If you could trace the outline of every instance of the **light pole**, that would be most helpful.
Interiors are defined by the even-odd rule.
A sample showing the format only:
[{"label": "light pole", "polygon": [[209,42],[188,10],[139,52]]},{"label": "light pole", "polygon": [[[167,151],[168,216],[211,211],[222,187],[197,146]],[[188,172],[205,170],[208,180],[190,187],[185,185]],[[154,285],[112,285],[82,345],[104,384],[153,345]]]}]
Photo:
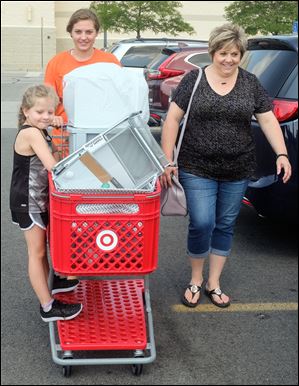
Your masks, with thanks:
[{"label": "light pole", "polygon": [[104,46],[105,50],[106,49],[108,45],[107,42],[107,30],[104,30],[103,36],[104,40],[103,42]]},{"label": "light pole", "polygon": [[44,23],[44,19],[45,18],[41,17],[41,70],[43,73],[44,65],[44,59],[43,54],[44,49],[43,44],[44,46],[43,41],[43,37]]}]

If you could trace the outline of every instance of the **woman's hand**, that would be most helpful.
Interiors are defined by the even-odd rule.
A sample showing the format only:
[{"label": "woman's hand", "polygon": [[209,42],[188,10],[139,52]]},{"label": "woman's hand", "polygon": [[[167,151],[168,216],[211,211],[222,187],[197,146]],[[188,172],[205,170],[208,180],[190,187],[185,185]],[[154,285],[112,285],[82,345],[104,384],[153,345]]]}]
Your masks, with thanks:
[{"label": "woman's hand", "polygon": [[283,183],[285,183],[290,179],[292,172],[290,163],[287,157],[282,155],[278,157],[276,163],[277,171],[277,175],[279,175],[283,168],[284,172],[283,177],[282,176]]},{"label": "woman's hand", "polygon": [[173,174],[177,176],[177,172],[178,168],[175,166],[168,166],[164,169],[164,173],[160,176],[160,182],[162,187],[164,188],[168,188],[168,186],[172,186],[172,176]]},{"label": "woman's hand", "polygon": [[291,175],[291,166],[288,159],[286,146],[283,134],[281,128],[277,119],[272,111],[269,111],[264,113],[256,114],[256,117],[259,123],[262,130],[275,153],[278,154],[276,161],[277,175],[279,175],[284,168],[284,173],[282,179],[284,184],[290,179]]},{"label": "woman's hand", "polygon": [[163,151],[167,159],[171,163],[164,170],[164,172],[160,178],[160,183],[163,188],[167,188],[168,186],[172,186],[172,178],[171,178],[173,174],[177,176],[177,168],[173,162],[173,152],[177,136],[178,135],[179,125],[184,115],[184,111],[177,106],[175,102],[171,102],[168,111],[167,116],[162,128],[161,145]]}]

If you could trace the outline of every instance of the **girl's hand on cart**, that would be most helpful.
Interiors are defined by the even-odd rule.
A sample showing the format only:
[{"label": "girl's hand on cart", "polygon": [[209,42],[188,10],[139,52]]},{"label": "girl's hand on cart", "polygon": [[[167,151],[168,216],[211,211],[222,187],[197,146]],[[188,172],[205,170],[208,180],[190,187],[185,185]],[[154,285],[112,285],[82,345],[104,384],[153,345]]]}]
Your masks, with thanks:
[{"label": "girl's hand on cart", "polygon": [[178,172],[177,170],[178,170],[177,166],[173,165],[169,165],[164,169],[164,173],[161,175],[160,180],[161,186],[164,188],[168,188],[168,186],[172,186],[172,176],[173,174],[177,176]]},{"label": "girl's hand on cart", "polygon": [[63,118],[60,116],[54,116],[53,120],[51,124],[54,127],[63,127],[64,125]]}]

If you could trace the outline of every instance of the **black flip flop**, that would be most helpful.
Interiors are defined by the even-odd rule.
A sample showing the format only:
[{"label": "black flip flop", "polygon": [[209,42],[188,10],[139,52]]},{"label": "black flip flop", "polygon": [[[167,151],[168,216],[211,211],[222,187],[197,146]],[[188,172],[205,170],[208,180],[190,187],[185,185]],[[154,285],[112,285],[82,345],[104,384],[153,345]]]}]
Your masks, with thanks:
[{"label": "black flip flop", "polygon": [[198,302],[191,302],[186,299],[185,294],[186,290],[189,289],[192,294],[192,296],[191,300],[193,299],[195,295],[201,291],[202,288],[203,287],[192,284],[189,284],[185,290],[181,300],[183,304],[189,307],[195,307],[199,304],[201,297],[200,295],[199,298],[197,301]]},{"label": "black flip flop", "polygon": [[210,299],[213,304],[221,308],[224,308],[229,306],[230,305],[230,301],[229,301],[225,303],[219,303],[214,300],[213,295],[217,295],[220,299],[222,299],[221,297],[223,293],[220,288],[216,288],[210,291],[206,289],[205,288],[205,293]]}]

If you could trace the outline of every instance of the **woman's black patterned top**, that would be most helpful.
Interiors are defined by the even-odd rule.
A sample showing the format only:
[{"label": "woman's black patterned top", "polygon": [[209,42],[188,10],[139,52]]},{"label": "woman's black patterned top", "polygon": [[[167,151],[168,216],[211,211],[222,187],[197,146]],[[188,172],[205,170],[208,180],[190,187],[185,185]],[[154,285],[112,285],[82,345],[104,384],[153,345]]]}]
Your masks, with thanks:
[{"label": "woman's black patterned top", "polygon": [[[193,100],[178,160],[179,167],[192,174],[203,177],[223,181],[231,181],[249,178],[253,175],[256,168],[255,144],[251,126],[252,114],[268,112],[272,109],[272,102],[258,80],[256,76],[239,67],[238,76],[234,87],[231,92],[223,96],[216,93],[209,85],[204,70]],[[198,74],[198,70],[193,70],[184,77],[175,91],[172,99],[180,108],[186,112],[189,100]]]}]

